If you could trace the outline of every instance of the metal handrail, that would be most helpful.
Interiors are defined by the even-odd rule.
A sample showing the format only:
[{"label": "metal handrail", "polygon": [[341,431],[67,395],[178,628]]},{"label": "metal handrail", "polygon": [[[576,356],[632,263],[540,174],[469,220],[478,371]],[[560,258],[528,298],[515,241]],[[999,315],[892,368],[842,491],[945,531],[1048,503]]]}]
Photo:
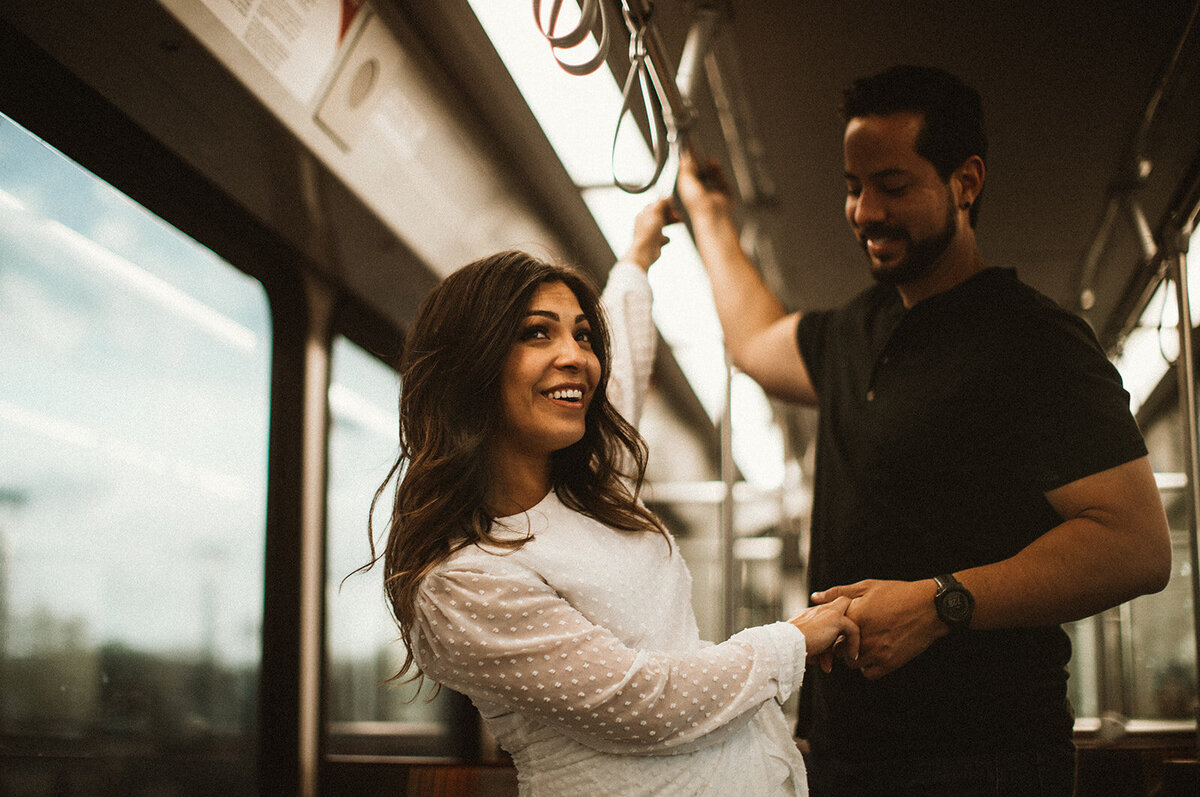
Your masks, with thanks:
[{"label": "metal handrail", "polygon": [[1088,311],[1094,303],[1093,287],[1102,256],[1107,247],[1122,205],[1127,207],[1132,211],[1131,220],[1139,235],[1147,265],[1153,264],[1158,257],[1157,251],[1146,247],[1146,238],[1143,228],[1144,220],[1136,204],[1130,204],[1134,196],[1149,175],[1152,165],[1145,153],[1146,142],[1157,119],[1160,106],[1178,76],[1183,53],[1195,30],[1200,11],[1200,0],[1196,1],[1176,45],[1144,107],[1140,125],[1132,137],[1124,161],[1118,166],[1118,175],[1112,184],[1103,216],[1082,265],[1078,282],[1077,300],[1079,309]]}]

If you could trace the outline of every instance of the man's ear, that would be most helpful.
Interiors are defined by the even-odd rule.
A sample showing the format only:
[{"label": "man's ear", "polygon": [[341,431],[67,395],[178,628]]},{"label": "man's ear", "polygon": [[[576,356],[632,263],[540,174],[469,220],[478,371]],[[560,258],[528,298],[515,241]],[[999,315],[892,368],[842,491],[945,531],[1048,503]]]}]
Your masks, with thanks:
[{"label": "man's ear", "polygon": [[978,156],[971,156],[956,170],[952,178],[958,187],[958,200],[959,206],[965,208],[974,203],[982,189],[985,177],[985,166],[983,160]]}]

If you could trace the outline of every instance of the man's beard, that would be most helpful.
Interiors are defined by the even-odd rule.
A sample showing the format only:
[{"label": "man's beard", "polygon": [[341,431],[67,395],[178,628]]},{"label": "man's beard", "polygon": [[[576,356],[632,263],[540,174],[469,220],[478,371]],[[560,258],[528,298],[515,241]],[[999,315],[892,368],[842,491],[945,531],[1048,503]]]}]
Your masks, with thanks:
[{"label": "man's beard", "polygon": [[958,223],[952,194],[948,190],[946,219],[942,231],[930,237],[915,242],[907,229],[879,224],[873,224],[864,228],[859,240],[863,250],[867,251],[867,240],[878,237],[901,239],[906,242],[906,254],[901,261],[892,266],[877,266],[868,253],[868,259],[871,265],[871,274],[877,282],[893,286],[904,285],[915,281],[929,274],[937,261],[945,252],[957,233]]}]

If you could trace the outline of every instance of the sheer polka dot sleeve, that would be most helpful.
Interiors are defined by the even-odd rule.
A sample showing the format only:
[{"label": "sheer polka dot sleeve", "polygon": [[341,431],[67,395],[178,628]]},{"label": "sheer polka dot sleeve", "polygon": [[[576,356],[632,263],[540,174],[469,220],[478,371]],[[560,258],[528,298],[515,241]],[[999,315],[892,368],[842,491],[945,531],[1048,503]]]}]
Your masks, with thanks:
[{"label": "sheer polka dot sleeve", "polygon": [[485,704],[502,707],[551,726],[582,743],[607,753],[646,755],[680,753],[720,742],[744,726],[761,705],[771,699],[782,701],[800,684],[805,652],[804,636],[792,625],[784,622],[744,630],[725,642],[684,654],[650,652],[625,646],[608,630],[591,622],[534,574],[497,556],[497,568],[437,571],[425,579],[418,597],[418,620],[412,634],[413,650],[421,669],[430,677]]},{"label": "sheer polka dot sleeve", "polygon": [[632,424],[637,425],[648,393],[658,334],[652,319],[652,292],[646,273],[636,265],[618,261],[610,271],[603,296],[605,310],[610,322],[612,338],[612,369],[608,391],[611,403]]}]

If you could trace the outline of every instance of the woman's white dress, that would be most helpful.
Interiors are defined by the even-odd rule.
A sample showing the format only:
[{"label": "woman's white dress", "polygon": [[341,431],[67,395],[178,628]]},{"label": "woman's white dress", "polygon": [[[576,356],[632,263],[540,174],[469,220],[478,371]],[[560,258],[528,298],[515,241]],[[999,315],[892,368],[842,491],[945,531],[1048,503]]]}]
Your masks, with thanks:
[{"label": "woman's white dress", "polygon": [[[691,575],[674,543],[655,533],[617,532],[563,505],[553,492],[524,514],[495,520],[495,533],[529,541],[517,551],[470,546],[456,553],[422,581],[417,600],[417,621],[409,641],[424,674],[471,697],[499,744],[514,757],[522,795],[743,795],[747,797],[807,794],[803,765],[780,705],[801,684],[806,644],[802,632],[786,621],[747,629],[718,645],[701,641],[691,605]],[[650,317],[650,288],[641,269],[619,262],[610,274],[604,297],[613,329],[615,404],[633,421],[645,397],[656,337]]]}]

